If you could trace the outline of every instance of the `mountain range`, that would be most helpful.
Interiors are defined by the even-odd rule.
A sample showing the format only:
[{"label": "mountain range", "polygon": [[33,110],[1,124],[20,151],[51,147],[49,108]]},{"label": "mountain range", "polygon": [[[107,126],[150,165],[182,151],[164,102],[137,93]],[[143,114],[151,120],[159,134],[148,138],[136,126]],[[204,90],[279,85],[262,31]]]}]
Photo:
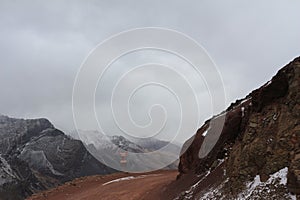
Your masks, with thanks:
[{"label": "mountain range", "polygon": [[[167,142],[154,139],[143,141],[136,140],[135,143],[130,141],[122,136],[103,137],[99,139],[99,133],[94,131],[87,131],[80,134],[86,136],[82,142],[77,134],[72,134],[72,137],[55,128],[47,119],[18,119],[0,115],[0,200],[22,199],[34,193],[56,187],[66,182],[79,177],[103,174],[108,174],[119,171],[107,166],[120,166],[120,159],[119,150],[137,153],[146,153],[158,150],[168,144]],[[146,167],[147,165],[155,167],[163,165],[168,169],[175,169],[178,165],[178,155],[175,154],[181,150],[178,146],[172,144],[169,152],[164,152],[174,160],[171,164],[160,163],[154,164],[161,161],[153,160],[151,156],[146,160],[140,160],[136,157],[128,159],[128,166],[133,165],[134,170],[139,165]],[[104,165],[108,160],[110,165]]]},{"label": "mountain range", "polygon": [[[284,67],[268,82],[245,97],[233,103],[223,112],[206,121],[198,131],[182,146],[177,178],[175,171],[165,170],[136,176],[125,173],[116,173],[112,176],[94,176],[78,179],[74,178],[91,175],[113,173],[117,170],[106,166],[120,166],[120,153],[125,152],[133,153],[134,157],[128,157],[126,166],[122,169],[126,171],[151,170],[159,166],[163,166],[167,169],[173,169],[177,164],[167,162],[176,158],[176,154],[181,149],[172,143],[155,139],[128,139],[122,136],[105,136],[96,131],[77,131],[69,137],[57,129],[46,119],[16,119],[0,115],[0,199],[21,199],[39,191],[55,187],[69,181],[76,180],[51,191],[52,198],[45,196],[48,192],[42,192],[31,199],[55,199],[55,196],[64,196],[65,189],[73,192],[67,195],[73,199],[80,199],[79,194],[85,191],[91,192],[91,197],[86,193],[88,199],[100,199],[99,192],[106,195],[105,199],[123,199],[130,196],[134,199],[163,199],[184,200],[188,199],[207,200],[229,200],[240,199],[251,200],[256,199],[295,200],[300,199],[300,56]],[[140,156],[149,153],[156,153],[159,159]],[[102,180],[101,184],[97,185],[97,180]],[[140,187],[138,191],[131,188]],[[84,191],[79,189],[84,186]]]},{"label": "mountain range", "polygon": [[[175,144],[165,141],[160,140],[155,138],[134,138],[128,139],[123,136],[107,136],[97,131],[88,131],[78,130],[71,133],[72,137],[79,139],[84,143],[89,151],[94,156],[103,163],[105,163],[109,166],[116,166],[115,168],[123,171],[136,172],[141,172],[150,171],[163,168],[166,169],[177,169],[179,161],[178,157],[180,152],[180,147]],[[127,163],[125,168],[120,166],[120,161],[121,157],[119,153],[128,152]]]},{"label": "mountain range", "polygon": [[[141,199],[148,200],[158,199],[165,200],[186,200],[190,199],[201,200],[263,200],[267,199],[282,200],[295,200],[300,199],[300,56],[284,67],[269,81],[259,88],[253,91],[244,98],[233,103],[225,110],[219,114],[207,120],[190,139],[188,139],[182,147],[178,171],[163,170],[139,175],[122,173],[117,176],[93,176],[69,183],[77,186],[75,188],[67,184],[55,190],[44,192],[31,197],[30,200],[54,200],[58,197],[65,198],[66,194],[62,191],[68,191],[68,199],[81,200],[83,196],[91,200],[106,199],[118,199],[123,200],[132,199],[137,200]],[[48,195],[47,199],[43,195]]]},{"label": "mountain range", "polygon": [[116,171],[104,165],[94,158],[86,149],[81,141],[73,139],[54,127],[47,119],[16,119],[1,115],[0,120],[0,199],[21,199],[38,191],[48,189],[59,185],[67,181],[73,180],[74,178],[97,174],[107,174]]}]

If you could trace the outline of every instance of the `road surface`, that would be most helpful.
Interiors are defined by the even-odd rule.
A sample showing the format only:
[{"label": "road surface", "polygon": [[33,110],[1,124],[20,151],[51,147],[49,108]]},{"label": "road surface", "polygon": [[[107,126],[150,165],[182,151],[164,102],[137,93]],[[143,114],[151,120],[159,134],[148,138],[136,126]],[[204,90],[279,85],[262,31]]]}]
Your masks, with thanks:
[{"label": "road surface", "polygon": [[159,171],[157,172],[148,173],[142,174],[136,174],[120,173],[104,176],[94,176],[82,178],[77,179],[64,185],[54,189],[31,196],[28,200],[99,200],[156,200],[160,199],[161,195],[164,191],[165,188],[170,182],[175,180],[178,173],[177,171]]}]

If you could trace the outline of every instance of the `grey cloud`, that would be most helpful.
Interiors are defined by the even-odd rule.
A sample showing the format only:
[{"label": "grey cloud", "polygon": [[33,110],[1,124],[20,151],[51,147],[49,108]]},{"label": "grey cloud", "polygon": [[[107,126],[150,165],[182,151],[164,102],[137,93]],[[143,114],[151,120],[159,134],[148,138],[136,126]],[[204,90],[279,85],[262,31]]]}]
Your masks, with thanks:
[{"label": "grey cloud", "polygon": [[[216,63],[224,80],[227,96],[227,104],[236,99],[244,96],[249,92],[263,84],[275,74],[278,69],[295,57],[300,55],[300,26],[298,21],[300,14],[298,10],[300,2],[296,0],[284,1],[243,1],[231,0],[224,2],[207,0],[201,1],[193,0],[189,1],[171,0],[161,1],[157,0],[153,1],[140,0],[132,1],[40,1],[33,0],[19,1],[1,0],[0,5],[0,77],[0,113],[20,117],[47,117],[57,126],[66,131],[74,129],[72,117],[71,102],[72,88],[76,73],[85,57],[97,44],[113,34],[132,28],[148,26],[156,26],[174,29],[187,34],[203,45]],[[123,65],[130,65],[132,60],[123,61]],[[109,88],[103,91],[109,94]],[[193,133],[188,133],[183,140]]]}]

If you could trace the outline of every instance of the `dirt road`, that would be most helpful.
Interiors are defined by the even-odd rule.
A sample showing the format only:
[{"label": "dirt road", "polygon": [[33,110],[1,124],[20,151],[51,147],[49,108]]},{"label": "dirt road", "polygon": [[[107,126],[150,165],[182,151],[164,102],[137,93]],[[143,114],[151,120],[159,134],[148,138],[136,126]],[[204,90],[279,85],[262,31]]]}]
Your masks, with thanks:
[{"label": "dirt road", "polygon": [[161,195],[164,191],[166,185],[172,181],[176,180],[177,171],[159,171],[157,172],[148,173],[142,174],[133,174],[121,173],[104,176],[94,176],[77,179],[64,185],[54,189],[34,195],[27,199],[32,200],[156,200],[160,199]]}]

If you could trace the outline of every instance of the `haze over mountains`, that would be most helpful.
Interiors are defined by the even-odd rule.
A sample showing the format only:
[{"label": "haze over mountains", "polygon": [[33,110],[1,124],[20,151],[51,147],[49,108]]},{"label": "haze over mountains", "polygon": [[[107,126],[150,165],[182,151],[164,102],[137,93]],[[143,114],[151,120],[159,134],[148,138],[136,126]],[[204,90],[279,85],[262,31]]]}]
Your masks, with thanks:
[{"label": "haze over mountains", "polygon": [[[123,151],[130,151],[138,153],[145,153],[157,150],[165,146],[167,142],[152,139],[147,142],[144,141],[139,144],[134,143],[121,136],[113,136],[109,138],[104,137],[100,140],[94,140],[91,132],[87,132],[84,136],[91,136],[90,140],[85,140],[86,143],[72,138],[56,128],[46,119],[17,119],[2,115],[0,115],[0,199],[22,199],[36,192],[52,188],[79,177],[100,174],[107,174],[115,172],[117,170],[107,166],[97,160],[92,154],[106,158],[106,162],[109,161],[113,162],[116,166],[120,166],[120,162],[119,147]],[[159,166],[163,165],[168,169],[173,169],[177,168],[179,147],[175,145],[171,145],[170,151],[165,153],[176,162],[169,164],[159,163]],[[139,166],[146,167],[147,165],[156,167],[155,160],[151,159],[140,161],[135,158],[128,160],[128,169],[132,164],[134,170]]]},{"label": "haze over mountains", "polygon": [[[180,147],[174,144],[169,142],[163,141],[153,138],[134,138],[128,139],[122,136],[106,136],[97,131],[87,131],[79,130],[71,133],[72,136],[79,139],[85,143],[87,148],[92,154],[94,156],[103,163],[105,163],[109,166],[115,166],[117,169],[122,170],[134,172],[142,172],[155,170],[163,168],[168,169],[176,169],[178,164],[178,160],[180,152]],[[120,152],[129,152],[133,153],[126,158],[127,160],[126,168],[121,168],[120,163]]]},{"label": "haze over mountains", "polygon": [[81,141],[72,139],[56,128],[46,119],[32,119],[28,120],[11,118],[6,116],[0,115],[0,171],[1,175],[0,188],[0,199],[21,199],[35,192],[51,188],[78,177],[96,174],[107,174],[115,171],[96,160],[85,148]]},{"label": "haze over mountains", "polygon": [[204,0],[144,0],[114,1],[96,0],[48,1],[26,0],[22,1],[0,0],[0,200],[270,200],[300,200],[300,0],[245,1],[235,0],[220,1]]},{"label": "haze over mountains", "polygon": [[[233,103],[222,113],[209,119],[184,146],[185,152],[181,155],[177,179],[173,173],[168,171],[161,171],[141,175],[123,174],[113,177],[101,177],[105,180],[100,182],[98,176],[85,178],[70,183],[54,190],[35,195],[30,199],[39,200],[44,199],[53,200],[58,197],[66,197],[64,191],[68,191],[68,197],[77,200],[81,199],[81,194],[90,199],[95,200],[101,197],[105,199],[139,199],[185,200],[189,199],[204,200],[261,200],[265,199],[284,200],[296,200],[300,198],[300,89],[300,56],[280,70],[271,80],[245,97]],[[84,187],[84,190],[79,190],[75,187]],[[220,124],[222,118],[226,121]]]}]

